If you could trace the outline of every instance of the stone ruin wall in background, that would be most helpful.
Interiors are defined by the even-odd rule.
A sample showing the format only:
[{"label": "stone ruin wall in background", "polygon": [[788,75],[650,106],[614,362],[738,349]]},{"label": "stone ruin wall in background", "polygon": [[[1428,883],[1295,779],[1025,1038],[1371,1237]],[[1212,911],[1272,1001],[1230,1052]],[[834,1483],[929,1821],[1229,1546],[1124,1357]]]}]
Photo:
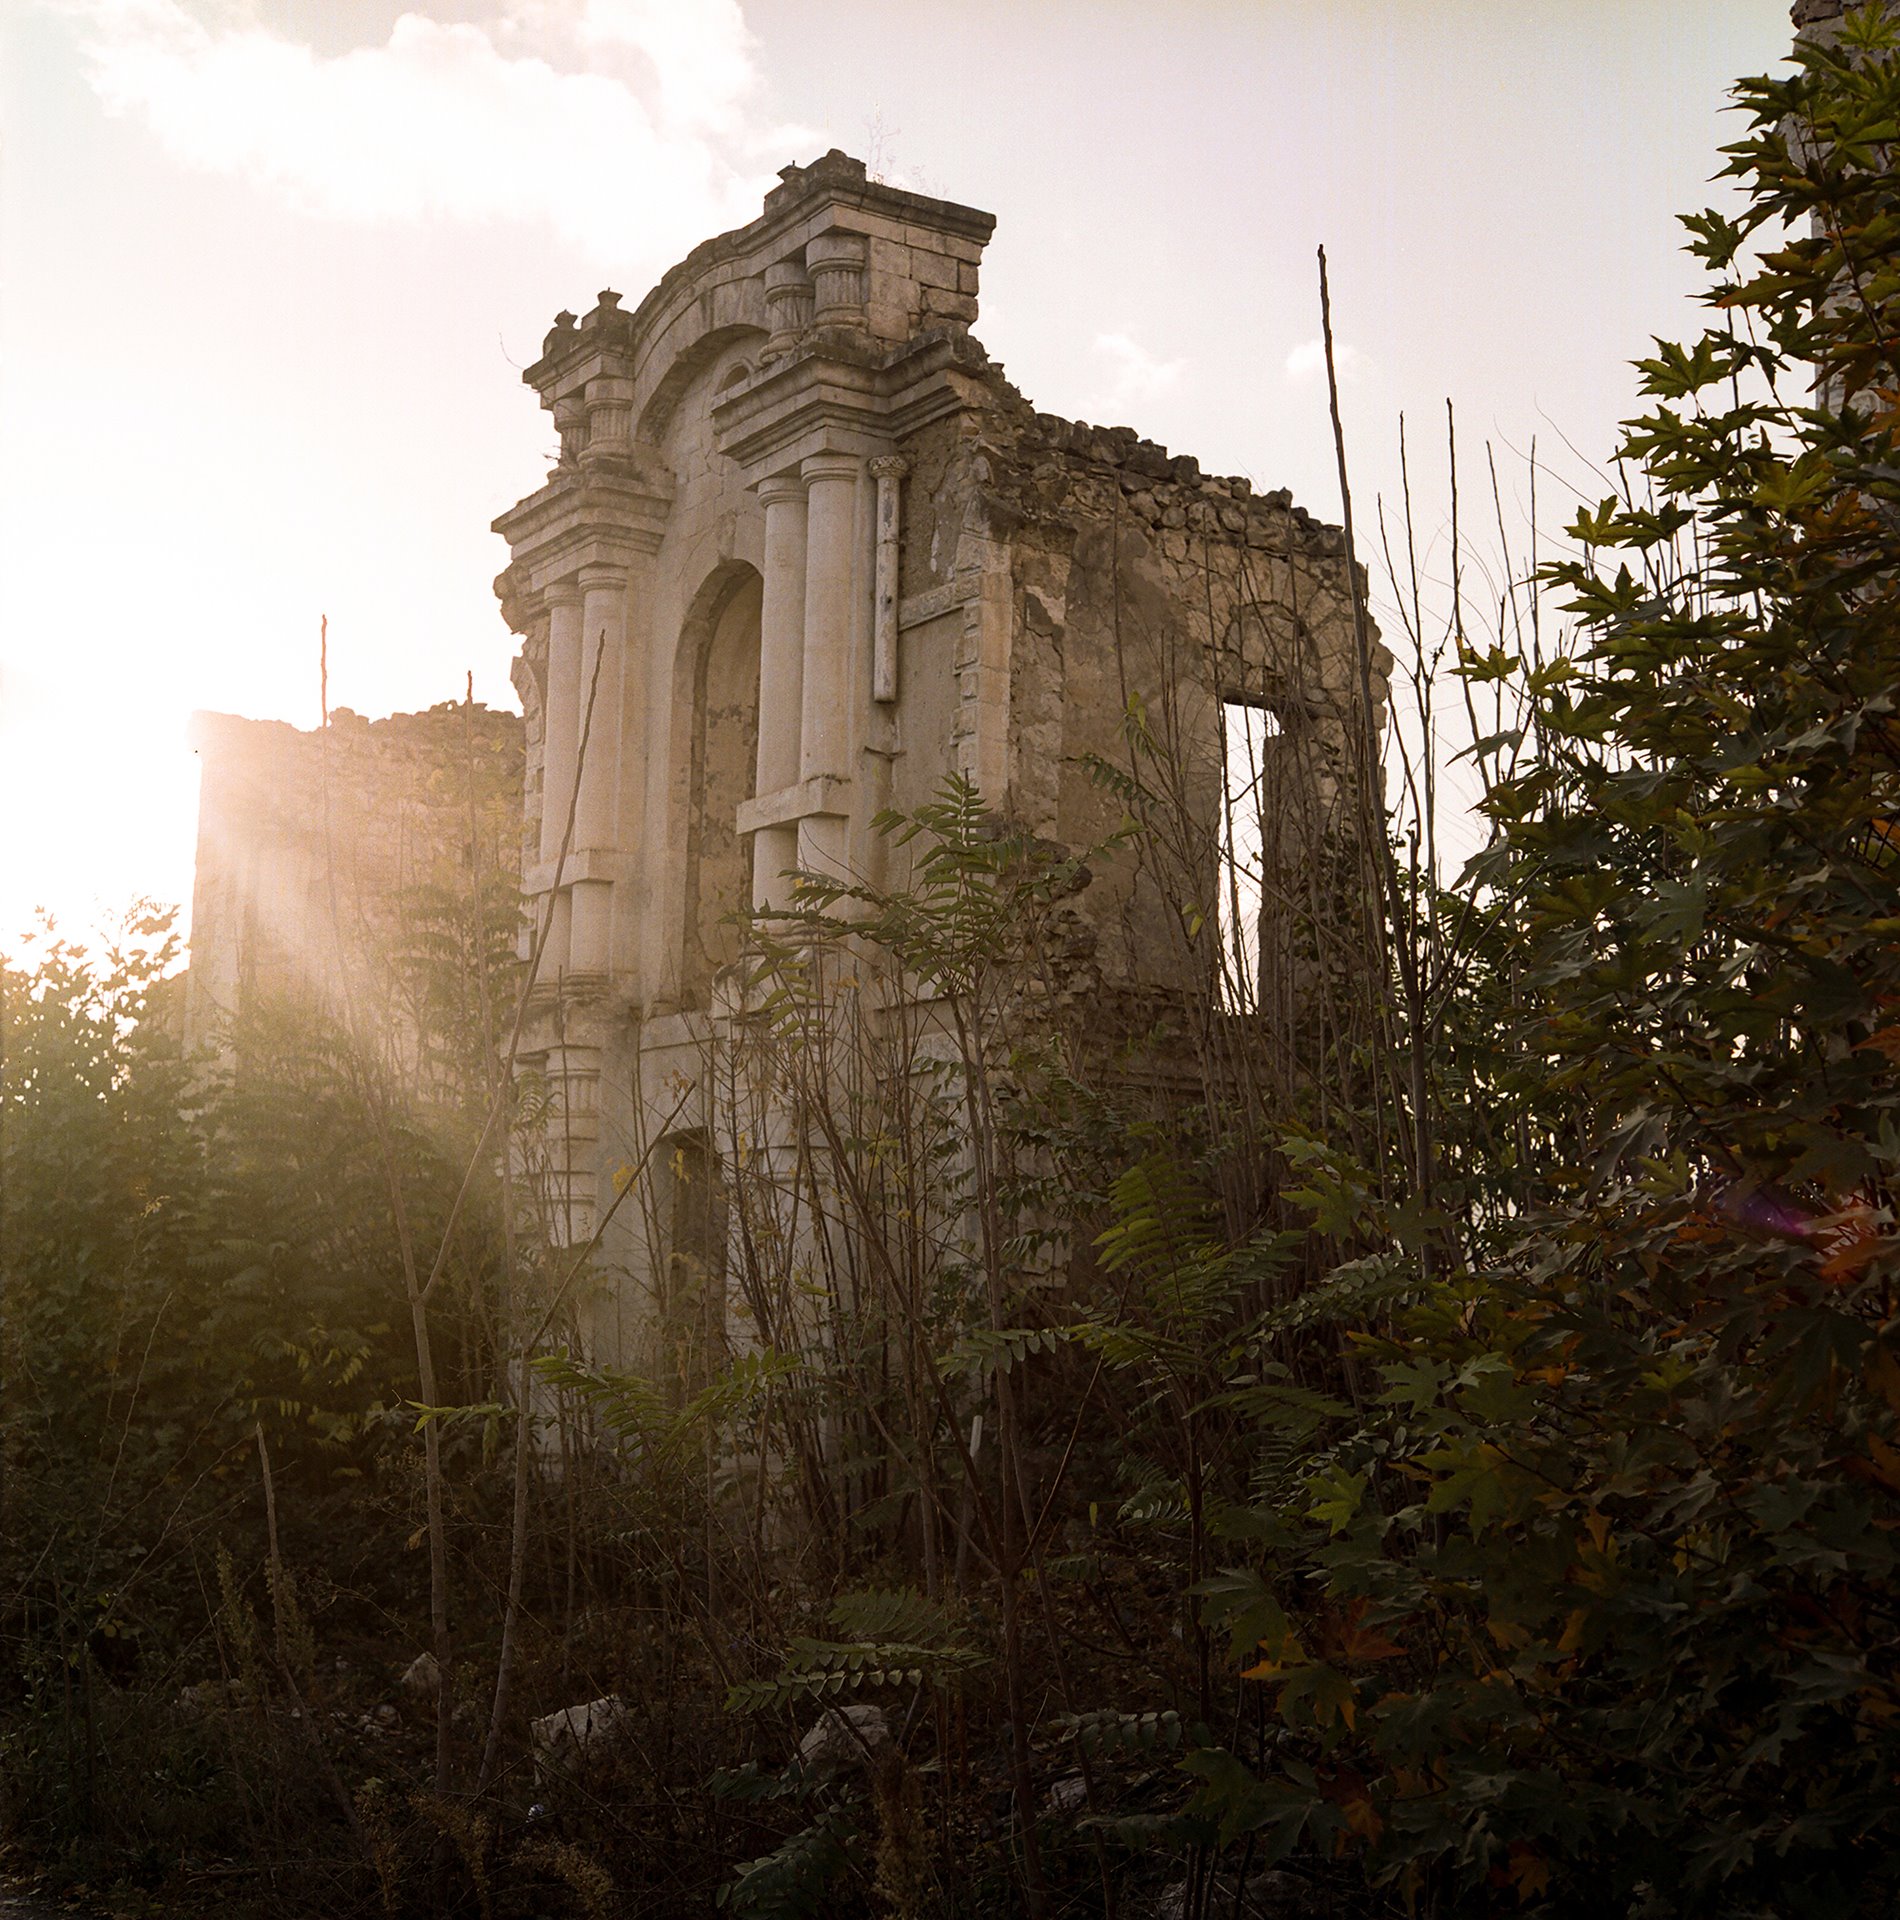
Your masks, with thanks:
[{"label": "stone ruin wall in background", "polygon": [[[202,763],[185,1034],[192,1045],[213,1043],[229,1018],[273,1000],[334,1000],[341,952],[353,971],[364,1012],[380,1023],[396,1017],[393,957],[413,938],[412,911],[423,888],[468,889],[474,874],[468,806],[469,716],[463,705],[446,704],[373,722],[343,707],[333,711],[328,733],[222,714],[196,714],[192,738]],[[520,717],[478,705],[472,710],[481,872],[517,876],[521,745]]]}]

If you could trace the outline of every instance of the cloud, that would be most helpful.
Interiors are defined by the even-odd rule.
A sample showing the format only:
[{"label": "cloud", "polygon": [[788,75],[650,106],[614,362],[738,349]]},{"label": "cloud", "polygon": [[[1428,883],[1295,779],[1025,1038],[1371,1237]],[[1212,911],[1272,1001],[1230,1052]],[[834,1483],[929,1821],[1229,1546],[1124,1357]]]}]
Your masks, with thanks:
[{"label": "cloud", "polygon": [[732,132],[740,125],[740,107],[756,83],[751,40],[737,0],[589,0],[580,8],[575,30],[581,46],[592,53],[631,51],[652,64],[662,115],[670,124]]},{"label": "cloud", "polygon": [[[1323,338],[1316,337],[1297,344],[1288,354],[1285,363],[1285,374],[1291,380],[1299,382],[1325,378],[1325,350]],[[1334,356],[1339,380],[1342,385],[1356,382],[1371,372],[1373,363],[1351,344],[1335,341]]]},{"label": "cloud", "polygon": [[1105,380],[1089,404],[1092,412],[1108,415],[1155,400],[1176,386],[1188,363],[1183,359],[1159,360],[1128,333],[1097,334],[1091,348],[1104,368]]},{"label": "cloud", "polygon": [[89,81],[108,113],[143,119],[167,153],[188,166],[250,180],[303,212],[355,222],[545,222],[580,249],[618,267],[664,267],[704,236],[756,216],[772,169],[811,141],[801,129],[758,127],[750,117],[758,70],[738,0],[522,0],[485,26],[402,14],[383,43],[328,56],[229,10],[212,19],[176,0],[60,0],[79,22]]}]

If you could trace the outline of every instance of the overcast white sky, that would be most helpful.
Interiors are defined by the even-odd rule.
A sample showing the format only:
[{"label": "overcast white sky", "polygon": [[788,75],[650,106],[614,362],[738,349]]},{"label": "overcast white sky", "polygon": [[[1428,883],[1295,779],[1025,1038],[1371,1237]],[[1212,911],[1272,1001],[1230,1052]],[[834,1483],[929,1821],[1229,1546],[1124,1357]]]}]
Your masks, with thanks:
[{"label": "overcast white sky", "polygon": [[[1574,472],[1605,455],[1634,398],[1628,358],[1697,325],[1673,214],[1709,203],[1729,81],[1776,64],[1790,39],[1785,0],[639,0],[446,0],[405,10],[378,0],[0,0],[0,809],[0,946],[44,903],[80,930],[103,902],[188,895],[197,785],[185,724],[198,707],[315,724],[318,616],[330,615],[332,700],[375,715],[459,696],[466,669],[489,702],[510,704],[508,635],[489,588],[506,555],[487,522],[541,480],[550,430],[520,377],[553,313],[615,286],[629,303],[699,238],[752,217],[777,167],[840,144],[903,183],[995,212],[977,333],[1041,408],[1142,432],[1338,517],[1317,330],[1314,247],[1328,246],[1359,506],[1396,487],[1396,418],[1412,421],[1415,463],[1437,449],[1448,395],[1467,441],[1538,450]],[[1438,525],[1439,490],[1422,486],[1425,532]]]}]

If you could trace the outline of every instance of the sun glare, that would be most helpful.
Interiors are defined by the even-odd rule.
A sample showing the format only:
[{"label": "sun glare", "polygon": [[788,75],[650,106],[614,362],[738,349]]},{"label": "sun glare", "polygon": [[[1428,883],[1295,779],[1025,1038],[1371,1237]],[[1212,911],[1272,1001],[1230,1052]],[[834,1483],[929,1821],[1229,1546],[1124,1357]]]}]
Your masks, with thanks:
[{"label": "sun glare", "polygon": [[134,902],[145,899],[180,908],[180,932],[189,907],[198,777],[183,712],[140,706],[76,677],[30,676],[9,663],[0,682],[0,802],[14,827],[0,872],[0,950],[17,949],[42,911],[51,915],[64,936],[86,944],[110,933]]}]

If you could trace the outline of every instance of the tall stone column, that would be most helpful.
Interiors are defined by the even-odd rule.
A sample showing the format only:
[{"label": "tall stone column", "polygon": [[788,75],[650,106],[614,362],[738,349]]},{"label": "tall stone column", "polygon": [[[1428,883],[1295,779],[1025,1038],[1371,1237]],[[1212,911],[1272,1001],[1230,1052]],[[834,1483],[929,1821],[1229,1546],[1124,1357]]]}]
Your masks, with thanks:
[{"label": "tall stone column", "polygon": [[[559,857],[574,786],[580,717],[583,595],[577,582],[561,582],[546,589],[549,625],[544,733],[540,859],[547,864]],[[551,979],[569,966],[569,906],[564,894],[550,904],[554,919],[543,958],[542,977]]]},{"label": "tall stone column", "polygon": [[[856,573],[856,514],[860,459],[854,455],[820,454],[805,459],[800,469],[807,486],[808,522],[800,747],[800,779],[848,779],[850,772],[852,662]],[[807,813],[799,827],[799,865],[840,875],[846,871],[846,821],[841,812]]]},{"label": "tall stone column", "polygon": [[900,490],[902,478],[909,470],[909,461],[899,453],[875,456],[868,465],[876,483],[876,539],[872,698],[879,703],[894,703],[898,697],[898,597],[900,562]]},{"label": "tall stone column", "polygon": [[563,1005],[559,1013],[560,1026],[555,1044],[547,1050],[543,1070],[556,1101],[547,1117],[548,1164],[553,1237],[557,1245],[583,1244],[593,1234],[598,1200],[601,1074],[603,1050],[586,1006]]},{"label": "tall stone column", "polygon": [[[604,875],[602,858],[618,846],[616,811],[622,743],[622,679],[625,658],[626,572],[618,566],[595,564],[581,569],[580,672],[578,699],[579,726],[586,731],[585,753],[580,765],[574,839],[575,852],[593,857],[578,862],[572,893],[570,968],[576,974],[606,975],[610,964],[612,882]],[[587,722],[590,690],[593,698],[591,723]]]},{"label": "tall stone column", "polygon": [[[794,475],[766,479],[757,489],[765,511],[756,793],[763,798],[793,786],[800,777],[807,578],[808,511],[804,482]],[[789,823],[758,829],[753,844],[754,906],[784,906],[789,887],[780,876],[798,863],[797,826]]]}]

